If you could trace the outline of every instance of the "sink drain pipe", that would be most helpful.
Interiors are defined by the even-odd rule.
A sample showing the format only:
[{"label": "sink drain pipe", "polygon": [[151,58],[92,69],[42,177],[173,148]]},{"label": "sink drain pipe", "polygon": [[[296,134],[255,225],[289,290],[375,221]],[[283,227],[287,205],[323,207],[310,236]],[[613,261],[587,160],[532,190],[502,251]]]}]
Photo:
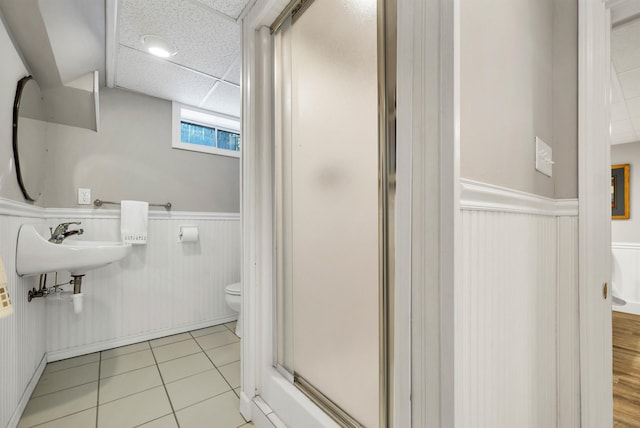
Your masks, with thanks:
[{"label": "sink drain pipe", "polygon": [[74,313],[77,314],[81,313],[83,308],[83,294],[81,291],[82,279],[84,275],[72,275],[72,279],[71,284],[72,282],[74,288],[72,298],[73,303]]}]

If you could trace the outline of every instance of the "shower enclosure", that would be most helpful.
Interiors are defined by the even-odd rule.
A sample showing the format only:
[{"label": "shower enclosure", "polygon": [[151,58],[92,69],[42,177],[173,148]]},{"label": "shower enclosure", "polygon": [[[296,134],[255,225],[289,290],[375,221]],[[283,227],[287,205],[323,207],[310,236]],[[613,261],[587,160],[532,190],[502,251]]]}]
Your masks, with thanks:
[{"label": "shower enclosure", "polygon": [[393,222],[395,158],[394,97],[394,52],[386,49],[389,31],[385,31],[386,18],[392,11],[384,10],[385,2],[373,0],[334,0],[293,2],[272,26],[274,51],[275,149],[274,154],[275,224],[275,348],[274,367],[342,427],[389,427],[390,376],[389,345],[393,332],[389,321],[393,272]]}]

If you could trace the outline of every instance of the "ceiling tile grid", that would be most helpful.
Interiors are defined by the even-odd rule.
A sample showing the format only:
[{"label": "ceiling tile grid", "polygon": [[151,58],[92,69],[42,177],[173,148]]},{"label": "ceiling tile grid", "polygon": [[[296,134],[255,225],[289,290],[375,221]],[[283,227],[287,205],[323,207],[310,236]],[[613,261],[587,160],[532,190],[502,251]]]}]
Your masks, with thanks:
[{"label": "ceiling tile grid", "polygon": [[225,75],[223,80],[239,85],[241,80],[241,65],[242,65],[240,57],[238,57],[234,64],[230,68]]},{"label": "ceiling tile grid", "polygon": [[[632,116],[631,119],[632,128],[636,131],[636,134],[640,134],[638,131],[639,128],[640,130],[640,115],[636,115],[638,116]],[[640,140],[640,139],[633,140],[636,141]]]},{"label": "ceiling tile grid", "polygon": [[239,87],[222,82],[219,82],[206,100],[204,100],[200,107],[209,110],[219,112],[236,117],[240,117],[241,111],[241,92]]},{"label": "ceiling tile grid", "polygon": [[640,117],[640,97],[636,97],[636,98],[627,99],[626,101],[628,113],[632,120],[633,120],[634,117]]},{"label": "ceiling tile grid", "polygon": [[623,100],[622,102],[616,102],[611,104],[611,122],[618,122],[625,121],[630,123],[630,121],[626,104]]},{"label": "ceiling tile grid", "polygon": [[[240,23],[236,21],[251,0],[119,0],[117,20],[118,29],[115,43],[118,48],[115,63],[115,85],[124,88],[149,95],[188,104],[239,117],[240,109],[241,31]],[[161,59],[148,54],[140,38],[147,34],[159,36],[165,39],[177,49],[177,54],[167,59]],[[229,81],[231,85],[218,79]]]},{"label": "ceiling tile grid", "polygon": [[612,94],[611,117],[611,144],[620,144],[640,141],[640,131],[640,19],[636,19],[617,26],[612,29],[611,42],[611,57],[612,61],[611,80]]},{"label": "ceiling tile grid", "polygon": [[180,102],[191,105],[198,105],[217,80],[202,74],[194,73],[169,62],[126,47],[120,47],[117,60],[118,67],[116,71],[117,75],[117,86],[156,97]]},{"label": "ceiling tile grid", "polygon": [[640,67],[632,70],[618,74],[618,77],[622,90],[625,99],[629,99],[633,98],[640,97]]},{"label": "ceiling tile grid", "polygon": [[230,17],[237,20],[249,2],[249,0],[197,0],[202,3]]},{"label": "ceiling tile grid", "polygon": [[622,73],[640,67],[640,50],[638,44],[640,37],[640,20],[636,20],[638,19],[619,25],[612,30],[611,39],[611,55],[614,66],[618,73]]},{"label": "ceiling tile grid", "polygon": [[210,75],[216,77],[221,77],[239,55],[241,47],[240,28],[238,24],[213,13],[208,13],[188,0],[121,0],[119,40],[120,44],[140,50],[145,50],[141,40],[142,35],[151,34],[163,37],[177,48],[178,52],[171,61]]}]

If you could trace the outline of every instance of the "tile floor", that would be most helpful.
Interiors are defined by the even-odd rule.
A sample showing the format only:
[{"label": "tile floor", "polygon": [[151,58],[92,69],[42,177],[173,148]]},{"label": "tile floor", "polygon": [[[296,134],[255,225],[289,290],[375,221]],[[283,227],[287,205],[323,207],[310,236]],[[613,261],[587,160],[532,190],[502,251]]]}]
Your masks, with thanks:
[{"label": "tile floor", "polygon": [[240,361],[240,340],[234,333],[234,322],[166,337],[47,364],[43,374],[22,416],[18,428],[34,427],[51,428],[124,428],[129,427],[162,428],[176,427],[185,428],[233,428],[254,426],[245,421],[239,412]]}]

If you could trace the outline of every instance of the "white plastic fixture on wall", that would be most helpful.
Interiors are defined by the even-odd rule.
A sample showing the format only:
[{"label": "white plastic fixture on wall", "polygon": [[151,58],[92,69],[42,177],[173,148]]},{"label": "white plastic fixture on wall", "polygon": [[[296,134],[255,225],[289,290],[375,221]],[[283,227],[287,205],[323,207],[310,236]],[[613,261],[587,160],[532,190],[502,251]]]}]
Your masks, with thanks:
[{"label": "white plastic fixture on wall", "polygon": [[536,170],[540,172],[549,177],[553,176],[552,175],[552,168],[554,163],[553,159],[553,155],[552,148],[548,145],[541,139],[537,136],[535,140],[536,146],[535,148],[536,152],[536,156],[535,165]]}]

